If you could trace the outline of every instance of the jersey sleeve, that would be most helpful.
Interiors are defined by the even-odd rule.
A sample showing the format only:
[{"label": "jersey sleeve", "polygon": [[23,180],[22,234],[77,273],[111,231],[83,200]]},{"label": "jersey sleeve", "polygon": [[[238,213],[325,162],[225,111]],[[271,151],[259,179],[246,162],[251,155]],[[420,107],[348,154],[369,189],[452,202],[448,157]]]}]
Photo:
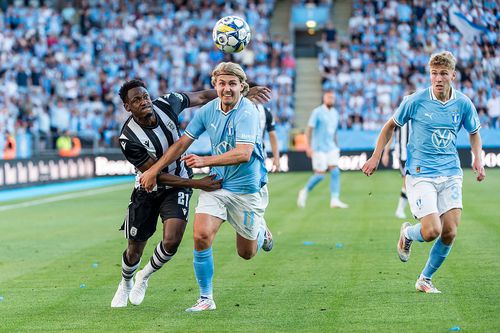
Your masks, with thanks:
[{"label": "jersey sleeve", "polygon": [[259,113],[257,112],[249,106],[245,106],[240,110],[238,110],[240,116],[237,119],[234,124],[235,128],[235,141],[238,145],[238,143],[251,144],[255,144],[257,140],[257,136],[259,135]]},{"label": "jersey sleeve", "polygon": [[317,109],[314,109],[309,118],[308,123],[308,127],[310,127],[315,128],[317,123]]},{"label": "jersey sleeve", "polygon": [[472,102],[468,99],[464,104],[463,120],[462,120],[464,128],[470,133],[468,134],[474,134],[478,132],[481,126],[480,125],[480,121],[475,107]]},{"label": "jersey sleeve", "polygon": [[120,139],[120,146],[123,153],[126,159],[137,168],[140,168],[150,157],[145,148],[141,145],[137,143],[124,139]]},{"label": "jersey sleeve", "polygon": [[266,120],[266,128],[267,132],[275,131],[275,122],[274,118],[272,114],[268,108],[264,108]]},{"label": "jersey sleeve", "polygon": [[400,105],[393,116],[393,119],[397,126],[401,127],[408,122],[411,116],[411,102],[407,95],[405,96],[402,101]]},{"label": "jersey sleeve", "polygon": [[170,110],[177,116],[186,108],[190,107],[190,100],[188,96],[184,93],[172,92],[164,95],[156,100],[163,102],[156,105],[163,111],[167,112],[166,107],[167,109],[167,104],[170,106]]},{"label": "jersey sleeve", "polygon": [[193,118],[189,123],[186,128],[184,134],[195,140],[198,139],[201,134],[206,131],[205,123],[204,119],[205,119],[208,106],[205,105],[195,112]]}]

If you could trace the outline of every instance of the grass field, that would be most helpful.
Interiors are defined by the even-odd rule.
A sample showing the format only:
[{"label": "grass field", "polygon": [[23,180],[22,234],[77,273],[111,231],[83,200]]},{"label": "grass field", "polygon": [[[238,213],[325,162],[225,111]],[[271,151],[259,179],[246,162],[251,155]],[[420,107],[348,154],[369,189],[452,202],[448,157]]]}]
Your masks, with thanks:
[{"label": "grass field", "polygon": [[[342,178],[342,199],[351,205],[346,211],[329,209],[328,182],[323,182],[310,195],[306,209],[300,210],[295,206],[297,192],[311,174],[307,173],[271,175],[269,186],[271,201],[266,213],[267,221],[275,236],[275,247],[271,253],[260,253],[250,261],[241,260],[236,253],[234,232],[230,225],[224,224],[214,243],[215,269],[214,294],[218,309],[211,312],[192,314],[183,311],[199,297],[192,267],[192,229],[190,225],[176,257],[151,278],[146,298],[141,306],[112,309],[110,303],[120,279],[120,257],[126,243],[118,230],[130,195],[130,187],[121,185],[110,190],[49,203],[0,210],[0,331],[155,332],[444,332],[458,325],[463,332],[495,332],[500,330],[500,225],[498,221],[500,170],[488,170],[485,183],[476,183],[470,171],[466,172],[464,182],[464,212],[457,240],[449,257],[433,281],[444,294],[430,295],[415,292],[414,283],[427,258],[431,244],[415,244],[410,261],[404,264],[399,261],[395,249],[401,221],[392,216],[399,196],[400,178],[396,172],[379,172],[369,179],[359,172],[344,172]],[[159,238],[159,232],[148,245],[143,260],[145,264]],[[191,203],[194,209],[196,196]]]}]

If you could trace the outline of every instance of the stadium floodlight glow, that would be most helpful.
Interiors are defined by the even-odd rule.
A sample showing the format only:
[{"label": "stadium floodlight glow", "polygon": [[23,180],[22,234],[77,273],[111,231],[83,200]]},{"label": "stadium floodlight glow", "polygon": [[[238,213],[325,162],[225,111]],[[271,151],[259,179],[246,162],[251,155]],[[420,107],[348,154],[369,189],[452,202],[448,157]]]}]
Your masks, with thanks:
[{"label": "stadium floodlight glow", "polygon": [[317,22],[314,20],[310,20],[306,21],[306,27],[309,29],[315,29],[317,26]]}]

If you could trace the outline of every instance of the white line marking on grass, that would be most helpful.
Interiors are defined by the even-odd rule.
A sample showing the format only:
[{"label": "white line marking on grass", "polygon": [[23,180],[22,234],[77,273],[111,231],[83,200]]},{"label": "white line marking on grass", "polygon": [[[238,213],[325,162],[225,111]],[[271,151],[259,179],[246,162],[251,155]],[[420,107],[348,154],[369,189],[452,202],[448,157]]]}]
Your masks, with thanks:
[{"label": "white line marking on grass", "polygon": [[127,188],[131,188],[131,184],[123,184],[119,185],[100,189],[89,190],[72,193],[41,199],[24,202],[8,205],[0,206],[0,211],[4,211],[14,209],[27,207],[39,205],[54,202],[71,199],[88,196],[104,193],[116,191],[121,190]]}]

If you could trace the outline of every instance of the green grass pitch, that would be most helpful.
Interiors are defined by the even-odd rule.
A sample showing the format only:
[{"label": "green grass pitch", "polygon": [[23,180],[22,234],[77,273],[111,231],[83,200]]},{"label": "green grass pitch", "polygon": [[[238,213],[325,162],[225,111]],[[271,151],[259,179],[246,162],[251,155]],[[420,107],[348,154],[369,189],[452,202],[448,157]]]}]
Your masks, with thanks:
[{"label": "green grass pitch", "polygon": [[[487,170],[486,182],[478,183],[469,169],[464,176],[464,210],[457,240],[450,255],[434,278],[434,283],[444,294],[430,295],[415,292],[414,283],[426,260],[431,244],[415,244],[408,264],[400,262],[395,251],[401,221],[392,216],[398,199],[401,179],[395,171],[379,172],[367,179],[361,172],[343,172],[341,199],[351,206],[345,210],[329,209],[328,180],[321,183],[310,195],[306,209],[296,209],[296,195],[311,173],[270,175],[270,203],[265,216],[275,236],[275,247],[271,253],[260,253],[249,262],[237,257],[234,231],[229,224],[223,224],[214,244],[215,269],[214,296],[218,307],[216,311],[191,314],[183,311],[197,300],[198,292],[192,266],[192,215],[183,241],[176,257],[150,279],[147,295],[142,306],[112,309],[110,303],[120,279],[120,257],[126,243],[119,229],[129,198],[131,185],[122,185],[107,191],[83,192],[75,198],[0,211],[0,332],[26,331],[113,332],[444,332],[458,325],[463,332],[495,332],[500,328],[500,225],[498,221],[500,170]],[[149,258],[160,236],[157,232],[146,248],[142,266]],[[191,202],[192,211],[196,204],[196,195]],[[17,201],[27,203],[36,199]],[[0,206],[13,205],[9,201]]]}]

